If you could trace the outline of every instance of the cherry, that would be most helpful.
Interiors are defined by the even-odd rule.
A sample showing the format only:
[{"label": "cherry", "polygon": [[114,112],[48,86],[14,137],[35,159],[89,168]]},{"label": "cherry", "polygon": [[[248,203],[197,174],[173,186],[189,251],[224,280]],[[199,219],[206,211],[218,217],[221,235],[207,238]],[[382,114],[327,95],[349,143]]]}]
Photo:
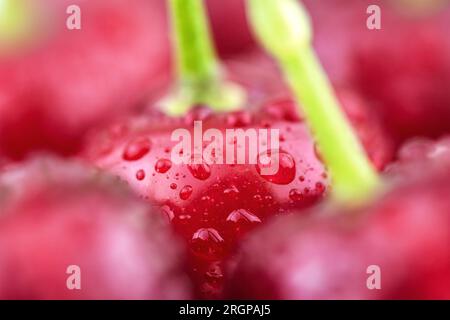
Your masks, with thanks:
[{"label": "cherry", "polygon": [[[282,99],[270,100],[256,112],[242,111],[223,113],[215,113],[204,107],[195,108],[182,118],[171,118],[157,112],[138,117],[92,134],[83,155],[89,162],[122,178],[141,197],[162,207],[178,234],[182,235],[190,249],[193,275],[200,297],[219,297],[223,279],[222,262],[227,259],[235,246],[246,234],[273,216],[282,215],[293,209],[307,208],[324,197],[329,187],[328,175],[320,160],[317,148],[309,135],[306,125],[296,111],[296,104],[288,98]],[[267,128],[280,130],[280,168],[274,175],[261,175],[261,164],[175,164],[171,159],[173,149],[177,142],[170,139],[175,129],[186,128],[192,132],[194,120],[202,120],[204,132],[209,128],[219,129],[225,136],[226,129],[260,129]],[[372,124],[370,117],[366,117],[357,97],[349,91],[343,91],[340,95],[362,138],[366,142],[372,159],[381,168],[390,160],[391,152],[387,141]],[[119,125],[122,129],[122,135],[113,134]],[[215,270],[215,278],[208,277],[211,267]],[[245,153],[249,153],[247,144]],[[204,143],[203,150],[208,146]],[[367,130],[372,125],[372,131]]]},{"label": "cherry", "polygon": [[[175,229],[184,239],[189,247],[193,275],[200,295],[204,297],[219,297],[221,288],[223,273],[221,263],[227,258],[238,241],[246,234],[272,216],[283,214],[290,209],[308,207],[323,197],[329,184],[325,168],[316,157],[314,144],[303,121],[286,121],[283,114],[271,118],[246,111],[220,114],[209,113],[205,118],[201,116],[204,132],[209,128],[219,129],[225,137],[225,130],[234,128],[255,130],[268,127],[279,130],[284,139],[280,144],[280,169],[272,175],[267,176],[261,175],[260,164],[223,164],[202,162],[198,164],[175,164],[171,154],[178,141],[171,141],[171,135],[174,130],[184,128],[193,131],[191,123],[204,113],[204,108],[193,109],[186,117],[175,119],[163,115],[143,116],[126,123],[126,135],[112,138],[108,130],[95,135],[90,142],[86,152],[89,161],[127,181],[133,190],[141,197],[161,206]],[[133,157],[129,157],[129,145],[133,146]],[[104,149],[102,145],[108,145],[108,152],[97,152]],[[249,145],[241,146],[248,154]],[[212,267],[215,271],[213,277],[209,276]],[[186,154],[194,151],[182,149]],[[208,144],[203,144],[204,151]],[[270,104],[267,108],[275,107]]]},{"label": "cherry", "polygon": [[[304,209],[322,199],[329,189],[329,176],[321,160],[321,152],[311,138],[307,127],[298,111],[298,105],[289,97],[280,77],[273,71],[275,66],[260,55],[263,67],[255,66],[253,73],[241,70],[252,70],[243,61],[234,62],[229,79],[246,89],[247,101],[239,111],[215,112],[211,109],[217,101],[202,90],[217,93],[217,87],[207,87],[211,84],[220,86],[210,45],[202,36],[208,33],[196,23],[197,37],[202,39],[200,48],[194,48],[205,58],[201,61],[191,61],[190,46],[184,46],[185,30],[191,29],[178,24],[176,40],[181,51],[177,54],[181,79],[176,98],[169,109],[170,113],[183,114],[193,103],[178,100],[184,90],[189,90],[190,96],[211,99],[206,108],[204,102],[177,118],[168,116],[156,111],[156,107],[150,107],[147,114],[115,125],[110,128],[92,135],[82,156],[99,167],[121,177],[143,198],[162,207],[177,233],[183,237],[189,248],[192,274],[199,295],[206,298],[220,297],[223,280],[223,263],[227,260],[240,239],[273,216],[282,215],[293,209]],[[172,141],[172,134],[180,129],[186,129],[189,134],[195,136],[196,121],[201,121],[203,132],[209,129],[215,129],[224,137],[223,144],[229,143],[226,137],[227,130],[233,129],[248,130],[279,130],[280,146],[266,151],[279,157],[279,167],[277,171],[267,175],[261,173],[266,168],[259,154],[257,163],[227,163],[209,162],[204,158],[197,163],[176,163],[173,154],[185,155],[190,159],[194,153],[191,145],[177,150],[178,141]],[[370,150],[370,154],[376,166],[383,167],[390,157],[390,151],[382,133],[357,96],[349,90],[340,90],[340,96],[352,121]],[[176,22],[185,12],[189,12],[189,18],[197,18],[195,13],[201,12],[198,2],[171,1],[173,18]],[[237,149],[249,156],[251,144],[257,143],[250,139],[250,144],[234,141]],[[210,145],[201,140],[201,150],[206,151]],[[183,24],[190,20],[184,17]]]},{"label": "cherry", "polygon": [[[345,173],[354,154],[349,155],[347,166],[334,162],[342,159],[346,154],[337,159],[330,154],[331,148],[326,139],[329,135],[319,136],[327,131],[326,124],[322,127],[314,124],[317,109],[309,109],[313,106],[326,109],[326,105],[320,104],[325,100],[329,102],[326,117],[332,114],[332,99],[325,99],[319,95],[318,87],[326,85],[314,55],[309,49],[310,34],[305,11],[293,1],[285,0],[274,2],[267,0],[249,0],[252,23],[264,45],[276,57],[289,80],[291,87],[300,100],[306,101],[305,110],[315,130],[320,147],[324,149],[325,162],[329,164],[330,172],[344,181],[334,181],[334,187],[343,188],[335,194],[334,203],[317,208],[310,213],[312,217],[307,219],[299,215],[281,217],[278,221],[263,227],[247,240],[239,255],[230,267],[232,271],[228,288],[229,297],[236,298],[316,299],[421,298],[435,298],[448,299],[450,292],[448,284],[450,279],[450,217],[449,213],[450,203],[445,195],[450,191],[450,175],[444,171],[424,170],[420,178],[403,180],[399,182],[382,181],[377,177],[353,176],[348,182],[360,183],[367,188],[365,194],[346,194]],[[407,147],[402,156],[422,153],[427,157],[435,157],[423,148]],[[302,84],[312,91],[301,87],[301,81],[310,75],[312,85]],[[289,29],[292,21],[300,21],[303,28]],[[304,74],[292,72],[293,66],[304,69]],[[377,198],[382,186],[386,187],[383,196]],[[348,146],[341,145],[335,152],[341,152]],[[375,278],[369,279],[367,271],[374,273]],[[438,153],[445,152],[446,148],[440,147]],[[337,138],[345,140],[343,136],[336,133]],[[271,22],[268,28],[263,21]],[[373,290],[372,284],[381,290]],[[378,279],[381,275],[381,287]]]},{"label": "cherry", "polygon": [[[53,150],[65,155],[76,152],[87,129],[136,109],[137,105],[155,86],[159,86],[160,78],[166,75],[169,63],[169,46],[161,1],[134,0],[125,3],[119,0],[108,1],[90,0],[65,1],[45,0],[30,14],[35,18],[39,18],[37,27],[33,29],[24,44],[13,46],[14,51],[1,52],[0,60],[0,153],[15,159],[19,159],[36,150]],[[81,30],[68,30],[66,26],[66,10],[69,5],[78,5],[81,10]],[[13,6],[28,0],[13,0]],[[30,5],[24,15],[35,6]]]},{"label": "cherry", "polygon": [[[445,195],[450,191],[450,168],[448,158],[449,146],[448,137],[435,142],[424,140],[415,140],[405,145],[400,152],[399,161],[389,167],[387,177],[395,187],[379,200],[360,209],[319,208],[308,219],[298,216],[285,217],[261,229],[246,242],[233,264],[228,290],[228,297],[254,299],[448,299],[450,292],[448,284],[450,277],[450,240],[449,213],[450,203]],[[381,267],[382,290],[368,290],[366,280],[369,276],[365,271],[370,264]]]},{"label": "cherry", "polygon": [[383,11],[383,25],[381,30],[369,33],[354,46],[353,59],[351,60],[352,72],[355,88],[364,94],[368,99],[373,101],[376,112],[381,118],[394,140],[399,144],[409,138],[416,136],[436,137],[449,132],[450,128],[447,120],[450,116],[450,95],[448,91],[450,84],[450,44],[447,39],[448,26],[443,22],[446,21],[445,11],[429,16],[418,18],[406,17],[394,12],[387,7]]},{"label": "cherry", "polygon": [[[0,220],[0,298],[5,299],[184,299],[190,297],[190,290],[183,268],[180,246],[165,224],[159,213],[136,199],[114,179],[76,163],[49,158],[38,158],[7,170],[0,177],[0,210],[2,214]],[[81,290],[69,290],[65,283],[75,269],[68,269],[69,266],[77,266],[80,277]]]},{"label": "cherry", "polygon": [[399,151],[397,157],[397,161],[389,165],[386,169],[386,173],[391,180],[398,181],[417,179],[431,172],[441,172],[442,174],[446,174],[450,172],[450,137],[445,136],[436,141],[424,138],[416,138],[409,141],[402,146]]},{"label": "cherry", "polygon": [[[450,279],[450,204],[446,195],[450,190],[450,176],[435,175],[430,177],[397,187],[377,202],[361,209],[320,208],[313,213],[316,217],[306,219],[298,214],[285,217],[256,231],[245,243],[231,266],[232,271],[227,283],[227,297],[235,299],[448,299],[450,295],[449,283]],[[379,267],[381,278],[381,290],[368,290],[367,281],[371,274],[371,266]]]}]

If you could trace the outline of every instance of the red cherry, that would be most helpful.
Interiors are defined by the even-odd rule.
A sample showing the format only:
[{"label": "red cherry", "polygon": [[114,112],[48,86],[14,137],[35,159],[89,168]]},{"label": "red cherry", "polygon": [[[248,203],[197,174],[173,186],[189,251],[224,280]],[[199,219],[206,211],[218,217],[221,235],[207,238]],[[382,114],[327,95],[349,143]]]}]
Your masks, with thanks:
[{"label": "red cherry", "polygon": [[[38,159],[14,168],[10,168],[0,176],[0,212],[0,298],[5,299],[182,299],[190,298],[189,287],[183,268],[180,248],[177,241],[162,221],[159,214],[130,195],[117,181],[78,164],[52,159]],[[81,290],[68,290],[67,280],[73,271],[68,272],[69,266],[77,266]]]},{"label": "red cherry", "polygon": [[[279,130],[285,138],[280,144],[280,160],[278,173],[267,176],[262,175],[260,166],[256,163],[238,164],[197,163],[177,164],[171,157],[171,151],[178,141],[171,141],[171,134],[175,129],[186,128],[192,131],[193,111],[187,116],[190,120],[187,125],[185,119],[176,119],[163,116],[142,117],[127,124],[128,133],[118,139],[106,134],[96,136],[101,140],[107,139],[113,147],[109,154],[94,152],[98,147],[98,140],[93,139],[87,149],[86,156],[98,166],[121,177],[143,198],[162,206],[175,229],[185,240],[190,249],[192,272],[197,285],[197,290],[208,297],[217,297],[220,292],[221,279],[212,279],[206,275],[212,266],[220,269],[220,263],[229,256],[239,239],[252,229],[273,216],[281,214],[292,208],[301,208],[310,206],[325,195],[328,184],[323,165],[317,159],[314,152],[314,147],[305,124],[300,121],[287,122],[282,119],[270,119],[254,113],[246,112],[244,117],[246,121],[233,121],[241,130],[264,128],[263,124],[270,124],[270,128]],[[212,114],[203,120],[203,133],[209,128],[216,128],[225,136],[231,119],[242,119],[243,112],[223,114]],[[147,139],[152,141],[151,150],[143,156],[132,161],[127,161],[122,158],[123,150],[135,139]],[[291,189],[312,190],[301,198],[293,199],[290,195]],[[193,154],[193,150],[183,150],[182,154]],[[248,155],[249,145],[241,146]],[[141,172],[145,170],[145,178]],[[303,176],[303,181],[297,178]]]},{"label": "red cherry", "polygon": [[[311,139],[307,128],[296,111],[295,103],[287,99],[279,99],[265,104],[259,112],[241,111],[233,113],[219,114],[204,112],[205,108],[195,108],[184,118],[176,119],[156,113],[133,120],[126,124],[127,133],[119,138],[112,136],[108,131],[93,136],[83,155],[99,167],[119,176],[124,180],[143,198],[162,206],[173,226],[190,246],[192,272],[198,291],[202,297],[219,297],[222,280],[206,276],[212,266],[220,269],[222,261],[228,259],[234,247],[244,235],[271,217],[282,214],[294,208],[300,209],[311,206],[325,195],[329,185],[328,176],[321,162],[316,155],[315,145]],[[170,160],[172,149],[177,143],[170,139],[174,129],[187,128],[192,133],[192,125],[198,116],[202,120],[203,132],[210,128],[215,128],[225,135],[226,129],[280,129],[280,150],[274,152],[280,156],[279,169],[275,174],[261,175],[262,164],[211,164],[205,163],[177,164]],[[349,116],[353,117],[363,139],[370,147],[377,146],[369,152],[381,168],[390,160],[390,151],[381,131],[375,125],[371,132],[370,127],[376,121],[364,115],[365,110],[358,112],[359,100],[348,92],[342,95],[342,99],[350,101]],[[133,161],[124,161],[122,155],[128,144],[136,139],[151,141],[151,150],[142,157]],[[108,153],[98,151],[99,145],[111,145]],[[140,180],[135,177],[143,175],[141,170],[145,171],[145,177]],[[193,154],[192,150],[184,150],[180,153]],[[248,144],[244,152],[249,153]]]},{"label": "red cherry", "polygon": [[390,13],[385,16],[382,29],[378,32],[372,32],[360,41],[355,47],[352,71],[355,85],[366,97],[374,102],[374,108],[397,143],[415,136],[437,137],[450,131],[450,126],[448,120],[450,116],[450,94],[448,88],[450,84],[450,43],[448,39],[448,26],[443,23],[446,18],[442,13],[416,19],[403,17],[398,14],[394,15]]},{"label": "red cherry", "polygon": [[[450,203],[445,195],[450,191],[449,141],[446,137],[435,143],[427,140],[413,141],[401,149],[398,163],[389,166],[387,179],[396,178],[393,189],[375,203],[359,209],[317,208],[316,217],[305,219],[299,216],[286,217],[260,230],[246,242],[237,257],[230,266],[232,270],[227,295],[233,298],[264,299],[448,299],[450,292],[448,284],[450,277],[450,209]],[[367,267],[374,265],[381,267],[382,290],[367,290]]]},{"label": "red cherry", "polygon": [[[19,159],[36,150],[51,150],[66,155],[77,151],[87,130],[136,109],[138,102],[146,96],[148,92],[159,86],[160,78],[166,76],[169,63],[169,44],[165,19],[165,12],[161,1],[132,0],[125,3],[120,0],[103,1],[97,0],[80,0],[72,1],[46,0],[38,4],[43,12],[49,15],[45,20],[48,28],[32,37],[34,42],[13,55],[0,55],[0,152],[8,157]],[[82,13],[81,30],[69,30],[65,27],[68,16],[65,9],[70,5],[78,5]]]},{"label": "red cherry", "polygon": [[[226,297],[236,299],[450,299],[450,202],[447,195],[450,191],[450,175],[439,174],[399,186],[375,203],[363,209],[349,210],[324,208],[315,210],[316,217],[308,218],[298,215],[283,217],[257,231],[245,242],[230,267]],[[381,290],[371,289],[367,286],[368,278],[380,270]]]}]

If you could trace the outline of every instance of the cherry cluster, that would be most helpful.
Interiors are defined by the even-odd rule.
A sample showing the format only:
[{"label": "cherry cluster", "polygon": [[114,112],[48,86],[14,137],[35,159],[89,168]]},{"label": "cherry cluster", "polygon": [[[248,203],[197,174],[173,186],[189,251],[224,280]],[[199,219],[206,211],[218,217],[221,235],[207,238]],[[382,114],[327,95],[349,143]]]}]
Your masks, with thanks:
[{"label": "cherry cluster", "polygon": [[[450,43],[448,36],[450,8],[435,0],[418,10],[413,1],[375,0],[382,11],[380,31],[366,28],[367,7],[375,1],[219,0],[70,0],[6,0],[1,17],[12,17],[7,24],[0,23],[0,299],[450,299],[450,138]],[[246,134],[252,130],[276,130],[279,144],[267,153],[277,156],[278,165],[275,173],[263,174],[265,163],[258,162],[216,163],[204,160],[181,163],[174,160],[173,152],[194,159],[195,150],[180,149],[172,134],[181,128],[194,135],[195,122],[225,138],[230,129]],[[81,11],[81,29],[66,29],[67,5],[77,5]],[[225,142],[248,155],[254,142],[251,135]],[[203,139],[199,145],[200,151],[210,147]]]}]

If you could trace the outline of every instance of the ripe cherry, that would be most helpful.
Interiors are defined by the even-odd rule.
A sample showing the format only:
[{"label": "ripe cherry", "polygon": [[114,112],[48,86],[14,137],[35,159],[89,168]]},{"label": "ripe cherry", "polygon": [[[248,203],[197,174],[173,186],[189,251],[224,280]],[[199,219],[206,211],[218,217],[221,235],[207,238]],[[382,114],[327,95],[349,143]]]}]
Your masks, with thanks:
[{"label": "ripe cherry", "polygon": [[[300,121],[286,121],[281,114],[278,118],[261,117],[251,112],[241,112],[221,114],[211,114],[202,118],[204,132],[209,128],[218,129],[225,136],[226,129],[254,130],[267,127],[280,130],[283,140],[280,145],[280,171],[267,177],[262,175],[258,164],[209,164],[204,161],[198,164],[176,164],[173,159],[172,151],[179,141],[171,141],[171,135],[176,129],[187,128],[193,134],[192,122],[207,109],[199,108],[193,110],[184,118],[176,119],[160,115],[141,117],[126,124],[126,135],[112,138],[109,131],[101,133],[91,140],[86,153],[92,163],[124,179],[139,196],[161,206],[177,232],[184,238],[189,247],[193,275],[201,295],[208,297],[217,297],[221,289],[223,273],[221,264],[230,254],[236,243],[249,231],[258,226],[272,216],[283,214],[289,209],[307,207],[323,197],[329,184],[325,169],[316,156],[314,145],[304,123]],[[128,157],[130,145],[133,146],[133,157]],[[193,153],[193,150],[182,149],[183,153]],[[248,153],[249,144],[241,147]],[[210,276],[211,268],[215,269],[214,276]],[[108,149],[107,153],[98,150]],[[204,151],[208,144],[203,144]]]},{"label": "ripe cherry", "polygon": [[[180,246],[157,210],[152,209],[134,197],[114,179],[75,163],[47,158],[39,158],[9,169],[0,176],[0,274],[0,298],[6,299],[190,299],[190,287],[186,278]],[[78,280],[69,280],[71,275],[79,276]],[[69,282],[77,287],[67,287]]]},{"label": "ripe cherry", "polygon": [[[402,182],[377,201],[358,209],[332,208],[328,207],[318,208],[311,215],[316,217],[307,219],[298,215],[281,218],[273,224],[265,226],[250,237],[230,266],[232,270],[227,289],[228,298],[249,299],[448,299],[450,295],[450,206],[447,195],[450,191],[450,173],[439,170],[432,174],[428,171],[415,179],[404,177]],[[373,270],[377,270],[381,287],[377,290],[367,284]]]},{"label": "ripe cherry", "polygon": [[[24,44],[14,46],[8,51],[0,52],[0,141],[0,153],[14,159],[19,159],[36,150],[50,150],[65,154],[76,153],[87,129],[106,123],[111,119],[135,110],[138,104],[159,81],[159,77],[167,74],[169,62],[169,47],[162,3],[158,1],[132,0],[126,3],[119,0],[106,1],[92,0],[61,1],[57,0],[34,1],[22,0],[8,0],[13,7],[26,3],[23,15],[31,15],[30,20],[37,19],[37,26],[28,33]],[[69,30],[65,25],[69,16],[66,12],[68,5],[77,5],[81,11],[81,29]]]},{"label": "ripe cherry", "polygon": [[[264,68],[256,66],[257,72],[242,72],[236,63],[229,77],[247,90],[247,102],[240,111],[217,113],[206,107],[200,106],[177,118],[166,116],[150,108],[149,113],[127,122],[118,124],[107,130],[93,135],[89,141],[83,156],[99,167],[121,177],[143,198],[162,207],[175,229],[185,240],[188,245],[191,259],[192,276],[195,281],[198,294],[204,297],[220,297],[223,280],[223,263],[230,255],[238,242],[250,231],[273,216],[282,215],[293,209],[303,209],[315,203],[327,193],[329,188],[329,176],[320,158],[321,152],[310,137],[308,128],[297,111],[297,106],[287,94],[283,84],[279,98],[274,98],[269,79],[276,79],[275,84],[282,83],[280,77],[274,75],[272,64],[266,63]],[[260,174],[265,167],[262,162],[238,164],[234,162],[226,164],[209,163],[204,158],[198,163],[177,163],[172,155],[186,155],[189,160],[194,153],[191,144],[188,148],[176,149],[178,141],[171,138],[173,133],[182,128],[195,137],[194,121],[201,121],[203,132],[209,129],[216,129],[224,138],[229,129],[252,130],[279,130],[280,146],[273,150],[265,150],[279,155],[279,170],[269,175]],[[357,97],[349,91],[342,90],[340,94],[348,113],[370,150],[371,157],[379,168],[384,166],[390,157],[390,151],[378,127],[372,124],[372,120]],[[189,55],[179,54],[181,70],[194,66],[201,70],[215,63],[207,60],[210,56],[204,52],[206,61],[196,64],[185,58]],[[198,3],[174,0],[175,18],[187,10],[178,10],[177,5],[184,6],[192,5],[190,15],[199,10]],[[252,140],[248,143],[236,140],[233,144],[247,155],[251,153],[250,147],[258,142]],[[190,82],[192,92],[196,92],[196,84],[206,80],[201,78]],[[178,37],[182,39],[187,28],[178,28]],[[204,151],[210,145],[200,140],[200,149]],[[197,96],[204,96],[202,90]],[[186,51],[190,47],[180,47]],[[252,69],[245,65],[245,70]]]},{"label": "ripe cherry", "polygon": [[[374,102],[374,109],[381,118],[394,140],[398,143],[415,136],[438,137],[450,131],[448,120],[450,116],[450,94],[448,88],[450,84],[450,43],[447,38],[448,26],[443,22],[447,19],[442,12],[429,16],[410,18],[395,14],[386,9],[386,13],[383,19],[382,29],[368,34],[355,45],[352,62],[352,71],[355,88],[361,92],[370,100]],[[450,7],[445,10],[450,11]]]}]

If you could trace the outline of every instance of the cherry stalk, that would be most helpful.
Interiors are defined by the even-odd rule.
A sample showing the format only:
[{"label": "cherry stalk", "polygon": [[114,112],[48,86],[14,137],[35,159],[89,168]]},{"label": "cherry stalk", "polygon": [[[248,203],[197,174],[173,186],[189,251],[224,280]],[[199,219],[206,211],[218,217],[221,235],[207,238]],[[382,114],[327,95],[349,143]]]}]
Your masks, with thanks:
[{"label": "cherry stalk", "polygon": [[309,17],[301,4],[294,0],[248,0],[249,15],[253,29],[262,44],[271,55],[277,60],[292,91],[303,107],[301,111],[305,114],[309,126],[318,144],[324,160],[332,175],[334,194],[338,200],[351,203],[363,200],[370,195],[379,184],[379,178],[364,151],[348,120],[344,114],[331,85],[311,45],[312,33]]},{"label": "cherry stalk", "polygon": [[195,104],[206,104],[216,111],[230,111],[238,109],[246,101],[244,91],[237,85],[225,80],[225,75],[217,56],[212,39],[202,0],[169,0],[173,33],[173,42],[176,49],[175,57],[177,70],[177,83],[172,93],[161,101],[162,107],[167,114],[174,115],[183,115]]},{"label": "cherry stalk", "polygon": [[26,42],[34,33],[29,31],[34,29],[33,13],[36,9],[29,1],[23,0],[2,0],[0,3],[0,53],[8,50]]}]

